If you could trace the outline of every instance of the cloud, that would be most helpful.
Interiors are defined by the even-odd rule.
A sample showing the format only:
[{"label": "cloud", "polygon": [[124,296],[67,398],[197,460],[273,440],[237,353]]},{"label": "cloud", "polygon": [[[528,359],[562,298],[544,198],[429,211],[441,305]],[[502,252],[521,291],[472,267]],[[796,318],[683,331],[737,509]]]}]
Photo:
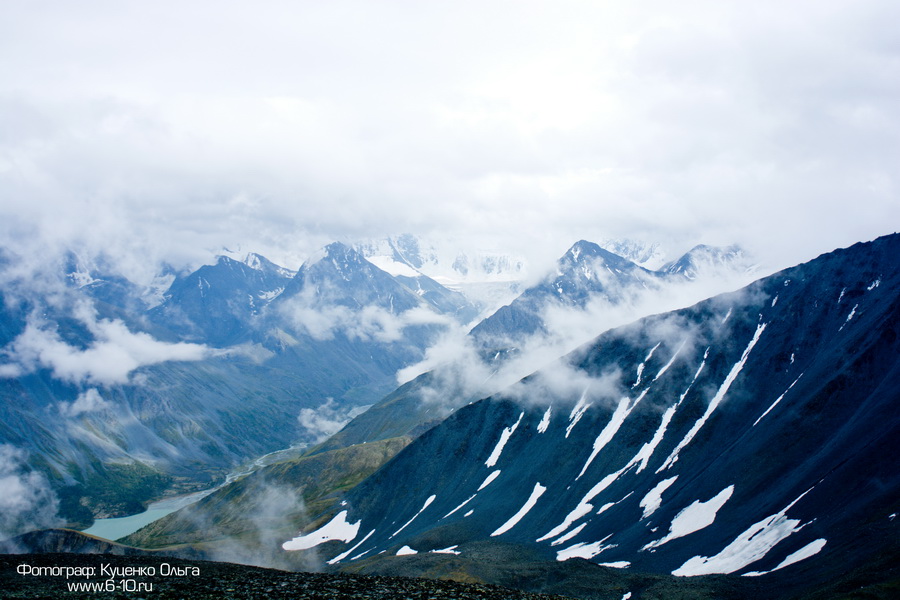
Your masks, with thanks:
[{"label": "cloud", "polygon": [[75,401],[71,403],[59,403],[60,413],[67,417],[76,417],[83,414],[101,411],[110,408],[111,404],[102,398],[99,392],[96,388],[91,388],[79,394]]},{"label": "cloud", "polygon": [[448,326],[453,323],[452,319],[423,306],[413,308],[397,314],[375,305],[369,305],[355,309],[336,303],[331,292],[315,287],[307,286],[298,294],[282,303],[278,309],[298,330],[318,340],[331,340],[338,331],[351,339],[369,342],[390,343],[399,341],[403,338],[405,329],[416,326],[429,325]]},{"label": "cloud", "polygon": [[[49,245],[109,250],[123,269],[140,270],[159,260],[198,265],[224,246],[254,249],[290,267],[328,241],[409,232],[492,239],[531,258],[561,253],[573,240],[629,236],[687,247],[698,241],[745,244],[781,267],[841,246],[889,232],[885,224],[899,222],[898,181],[897,49],[890,26],[900,15],[892,0],[732,4],[693,0],[676,5],[657,1],[635,5],[582,1],[396,6],[346,0],[319,5],[274,2],[264,10],[238,3],[197,2],[177,10],[132,4],[113,12],[96,0],[46,11],[26,3],[4,3],[0,21],[18,25],[2,37],[0,52],[19,59],[0,64],[0,239],[33,250]],[[165,51],[159,51],[158,31],[166,31]]]},{"label": "cloud", "polygon": [[49,369],[57,379],[78,384],[82,383],[108,385],[129,383],[131,372],[139,368],[169,361],[197,361],[209,357],[212,351],[199,344],[162,342],[143,332],[132,333],[122,321],[115,319],[98,319],[94,307],[84,300],[76,305],[73,315],[94,337],[84,348],[73,346],[63,340],[53,326],[34,313],[29,316],[25,330],[3,350],[7,362],[0,366],[0,376],[15,377],[43,368]]},{"label": "cloud", "polygon": [[[473,338],[461,327],[450,328],[426,351],[423,360],[398,371],[397,383],[404,383],[426,372],[431,372],[430,384],[419,392],[423,401],[436,404],[450,410],[464,402],[501,392],[531,403],[547,403],[556,398],[576,398],[587,390],[597,390],[598,397],[618,397],[620,373],[612,371],[595,377],[570,366],[561,358],[593,340],[606,331],[632,323],[643,317],[665,313],[689,306],[715,295],[741,288],[757,276],[749,272],[727,274],[718,270],[700,272],[695,280],[673,279],[653,286],[627,288],[618,292],[612,300],[606,294],[595,294],[581,307],[549,301],[543,308],[540,317],[546,329],[530,335],[510,333],[506,351],[485,357]],[[672,353],[678,351],[687,357],[693,350],[695,327],[675,316],[653,319],[648,333]],[[524,383],[520,380],[534,373],[538,375]]]},{"label": "cloud", "polygon": [[[58,502],[44,475],[28,469],[25,464],[25,452],[7,444],[1,444],[0,449],[0,542],[6,539],[32,530],[56,526],[61,522],[57,515]],[[3,550],[9,551],[10,547]]]},{"label": "cloud", "polygon": [[369,406],[355,407],[343,407],[337,404],[330,396],[324,403],[315,408],[305,408],[301,409],[297,419],[299,423],[314,440],[313,444],[317,443],[337,433],[353,418],[366,410]]}]

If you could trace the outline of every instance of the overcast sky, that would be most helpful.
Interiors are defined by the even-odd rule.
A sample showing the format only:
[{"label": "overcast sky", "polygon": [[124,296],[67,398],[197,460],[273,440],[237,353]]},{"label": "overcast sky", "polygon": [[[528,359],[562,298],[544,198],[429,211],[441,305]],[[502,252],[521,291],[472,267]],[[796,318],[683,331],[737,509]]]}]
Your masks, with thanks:
[{"label": "overcast sky", "polygon": [[453,237],[528,255],[559,255],[576,240],[627,237],[662,242],[677,251],[696,243],[742,243],[779,267],[900,229],[900,35],[900,4],[896,0],[552,2],[479,0],[446,2],[328,1],[8,1],[0,2],[0,242],[22,248],[25,243],[47,250],[72,244],[107,250],[126,262],[201,263],[224,248],[258,251],[293,268],[315,247],[332,240],[414,233]]}]

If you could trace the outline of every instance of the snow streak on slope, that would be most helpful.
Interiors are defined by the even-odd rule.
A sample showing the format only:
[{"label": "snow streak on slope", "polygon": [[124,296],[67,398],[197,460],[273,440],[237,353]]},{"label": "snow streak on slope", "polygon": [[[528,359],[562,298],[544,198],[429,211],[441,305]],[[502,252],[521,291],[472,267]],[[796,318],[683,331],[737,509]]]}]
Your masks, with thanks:
[{"label": "snow streak on slope", "polygon": [[442,519],[449,517],[461,509],[477,496],[477,494],[473,494],[459,505],[444,516]]},{"label": "snow streak on slope", "polygon": [[[630,413],[633,407],[629,407],[630,399],[624,396],[620,401],[609,422],[604,428],[594,442],[592,451],[576,479],[579,479],[585,472],[594,459],[600,451],[614,436]],[[634,403],[639,402],[640,398]]]},{"label": "snow streak on slope", "polygon": [[513,528],[534,506],[538,500],[547,488],[543,486],[538,482],[535,485],[529,498],[516,514],[512,516],[509,520],[491,534],[491,537],[499,536]]},{"label": "snow streak on slope", "polygon": [[681,576],[688,576],[712,574],[726,574],[733,573],[763,558],[777,544],[792,534],[802,529],[805,525],[801,525],[799,520],[786,518],[786,513],[811,490],[808,490],[782,510],[752,525],[714,557],[695,556],[671,573]]},{"label": "snow streak on slope", "polygon": [[585,528],[589,521],[586,522],[573,529],[569,532],[555,540],[551,544],[551,546],[557,546],[562,544],[574,538]]},{"label": "snow streak on slope", "polygon": [[649,351],[643,362],[638,365],[637,370],[637,375],[635,383],[631,386],[634,388],[641,384],[642,376],[646,364],[652,357],[657,348],[660,346],[661,342],[659,342]]},{"label": "snow streak on slope", "polygon": [[436,495],[431,495],[425,502],[421,509],[407,522],[399,529],[392,534],[389,538],[392,538],[398,534],[413,522],[436,498]]},{"label": "snow streak on slope", "polygon": [[790,385],[785,392],[780,395],[753,424],[754,428],[772,409],[774,409],[784,397],[789,390],[799,381],[803,374],[802,374],[795,380]]},{"label": "snow streak on slope", "polygon": [[549,425],[552,412],[552,406],[548,406],[539,424],[538,423],[537,431],[540,433],[545,433]]},{"label": "snow streak on slope", "polygon": [[780,563],[776,567],[769,571],[759,572],[746,572],[743,576],[757,576],[776,571],[817,554],[823,549],[827,542],[824,538],[820,538],[806,545],[799,550],[789,555]]},{"label": "snow streak on slope", "polygon": [[586,401],[587,391],[585,391],[581,396],[578,402],[570,414],[569,418],[570,422],[567,427],[565,437],[568,438],[572,430],[581,419],[587,410],[592,404]]},{"label": "snow streak on slope", "polygon": [[495,447],[488,458],[485,462],[485,465],[490,468],[495,466],[506,444],[520,423],[524,415],[524,411],[523,411],[516,422],[510,427],[506,428],[502,431],[501,436]]},{"label": "snow streak on slope", "polygon": [[348,550],[341,554],[340,554],[327,562],[331,565],[336,564],[347,557],[354,552],[367,540],[377,531],[373,529],[361,540],[356,544]]},{"label": "snow streak on slope", "polygon": [[677,462],[680,451],[687,446],[713,413],[742,369],[751,351],[758,341],[762,333],[766,329],[766,324],[759,324],[753,337],[744,351],[740,360],[734,365],[708,406],[705,413],[679,443],[656,473],[660,473]]},{"label": "snow streak on slope", "polygon": [[476,491],[481,491],[493,482],[500,474],[502,470],[496,470],[489,474]]}]

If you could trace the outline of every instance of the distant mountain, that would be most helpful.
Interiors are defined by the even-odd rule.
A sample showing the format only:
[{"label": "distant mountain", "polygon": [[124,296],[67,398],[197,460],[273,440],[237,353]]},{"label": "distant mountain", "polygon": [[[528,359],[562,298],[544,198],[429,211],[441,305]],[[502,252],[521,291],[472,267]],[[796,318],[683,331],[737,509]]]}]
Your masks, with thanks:
[{"label": "distant mountain", "polygon": [[757,270],[758,266],[741,247],[734,245],[726,247],[716,247],[704,245],[697,245],[680,258],[664,265],[659,271],[671,275],[680,275],[692,281],[702,277],[709,277],[743,271],[750,272]]},{"label": "distant mountain", "polygon": [[360,242],[354,247],[376,265],[393,275],[410,276],[417,274],[425,275],[447,288],[462,293],[483,311],[489,313],[513,299],[521,289],[521,283],[528,275],[528,266],[524,258],[497,250],[464,248],[458,244],[426,239],[409,234],[394,237]]},{"label": "distant mountain", "polygon": [[290,445],[313,442],[341,427],[352,415],[393,389],[397,370],[422,359],[425,348],[451,323],[468,320],[475,310],[464,297],[423,276],[398,279],[381,270],[346,245],[332,244],[294,273],[252,253],[242,262],[223,256],[191,273],[166,273],[156,280],[171,282],[163,294],[110,272],[102,260],[85,260],[71,253],[58,268],[51,265],[38,279],[15,276],[15,257],[8,252],[0,290],[0,441],[22,453],[23,466],[41,472],[61,499],[61,512],[69,521],[88,522],[93,517],[140,511],[144,502],[172,486],[186,491],[220,477],[243,461]]},{"label": "distant mountain", "polygon": [[321,253],[307,260],[285,290],[285,299],[301,293],[312,286],[316,288],[317,298],[351,308],[374,306],[384,309],[395,315],[421,306],[425,304],[442,314],[457,315],[464,319],[473,312],[474,308],[462,295],[445,288],[427,276],[414,272],[393,274],[375,265],[354,248],[338,242],[325,246]]},{"label": "distant mountain", "polygon": [[[681,272],[650,271],[591,242],[582,240],[573,245],[557,262],[555,268],[540,281],[473,327],[457,354],[386,396],[369,410],[355,418],[340,432],[324,442],[321,448],[326,449],[403,435],[419,435],[464,403],[480,398],[502,388],[502,381],[514,381],[615,324],[624,323],[667,307],[687,305],[684,299],[697,297],[691,286],[699,285],[702,298],[711,289],[734,289],[726,286],[746,276],[743,263],[729,260],[729,256],[744,256],[740,251],[707,247],[689,252],[680,259],[681,264],[692,264],[693,256],[724,255],[716,270],[692,271],[692,279]],[[476,373],[483,373],[474,387],[471,381]]]},{"label": "distant mountain", "polygon": [[278,267],[257,255],[250,255],[253,266],[224,256],[218,256],[216,264],[203,266],[196,271],[175,279],[164,296],[164,302],[150,311],[148,318],[159,327],[172,330],[176,339],[210,344],[214,346],[222,347],[245,341],[250,335],[252,327],[251,321],[270,301],[279,295],[293,278],[293,272]]},{"label": "distant mountain", "polygon": [[666,262],[666,252],[658,242],[650,243],[627,239],[610,239],[598,241],[598,245],[602,248],[631,261],[640,266],[652,271],[660,269]]},{"label": "distant mountain", "polygon": [[[557,562],[578,558],[622,569],[689,576],[726,573],[757,577],[768,597],[789,597],[839,582],[845,572],[900,558],[899,473],[895,459],[900,425],[900,234],[831,253],[765,278],[737,292],[717,296],[689,308],[653,316],[613,330],[499,395],[464,406],[405,448],[394,459],[347,494],[318,529],[285,541],[285,550],[303,552],[310,548],[335,565],[366,565],[366,572],[391,569],[405,554],[467,553],[492,542],[521,545]],[[868,571],[868,577],[896,579],[896,573]]]},{"label": "distant mountain", "polygon": [[589,301],[603,300],[611,304],[617,304],[631,299],[636,290],[659,289],[660,275],[643,268],[628,260],[610,252],[593,243],[582,240],[573,245],[557,263],[557,268],[539,283],[527,289],[508,305],[502,307],[471,330],[471,335],[481,347],[506,349],[519,343],[524,337],[538,333],[548,333],[544,315],[548,308],[555,306],[585,308]]}]

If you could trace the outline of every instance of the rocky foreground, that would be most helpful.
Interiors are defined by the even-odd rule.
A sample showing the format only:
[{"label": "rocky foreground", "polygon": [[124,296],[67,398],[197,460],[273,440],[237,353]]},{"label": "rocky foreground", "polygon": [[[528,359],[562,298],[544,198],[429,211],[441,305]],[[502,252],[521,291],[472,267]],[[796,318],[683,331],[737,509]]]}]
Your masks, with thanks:
[{"label": "rocky foreground", "polygon": [[172,599],[293,599],[339,600],[449,599],[546,600],[565,597],[521,592],[495,586],[410,578],[287,572],[232,564],[156,557],[49,553],[45,554],[0,554],[0,598],[57,599],[82,598],[163,600]]}]

